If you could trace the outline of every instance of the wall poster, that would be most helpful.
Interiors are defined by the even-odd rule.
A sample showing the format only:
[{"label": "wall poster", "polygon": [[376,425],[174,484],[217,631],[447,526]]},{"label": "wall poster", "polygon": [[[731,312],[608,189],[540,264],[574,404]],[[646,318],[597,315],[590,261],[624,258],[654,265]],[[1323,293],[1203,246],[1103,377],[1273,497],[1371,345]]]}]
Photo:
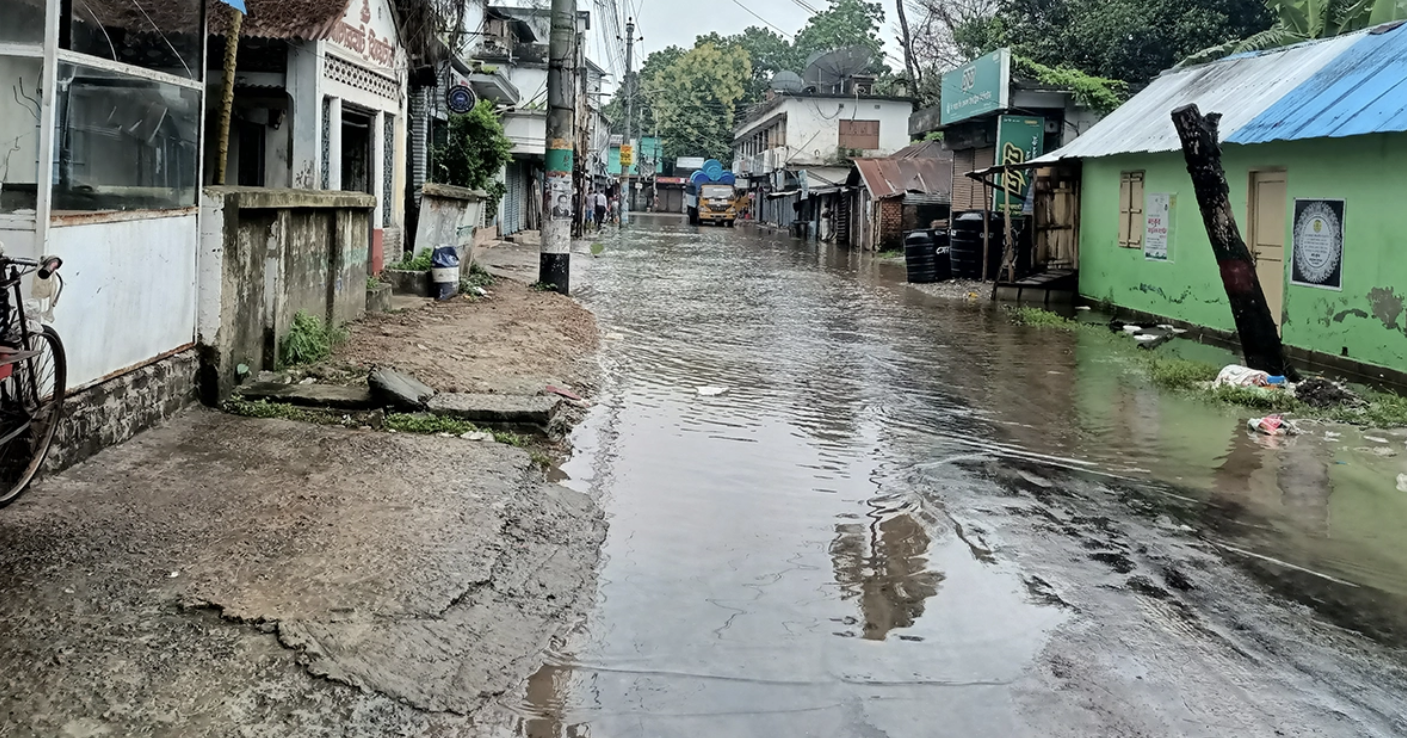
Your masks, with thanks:
[{"label": "wall poster", "polygon": [[1292,244],[1292,284],[1335,290],[1342,290],[1345,200],[1340,199],[1295,199]]},{"label": "wall poster", "polygon": [[1170,248],[1172,220],[1176,197],[1169,193],[1147,193],[1145,200],[1145,231],[1143,241],[1145,260],[1171,262]]}]

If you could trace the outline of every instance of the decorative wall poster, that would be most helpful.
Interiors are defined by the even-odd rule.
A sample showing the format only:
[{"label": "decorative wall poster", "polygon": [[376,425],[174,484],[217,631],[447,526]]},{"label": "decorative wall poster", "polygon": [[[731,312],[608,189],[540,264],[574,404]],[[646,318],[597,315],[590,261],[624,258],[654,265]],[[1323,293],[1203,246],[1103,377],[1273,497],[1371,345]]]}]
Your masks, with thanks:
[{"label": "decorative wall poster", "polygon": [[1146,195],[1145,212],[1145,231],[1143,241],[1145,259],[1152,261],[1170,261],[1170,240],[1175,195],[1168,193],[1150,193]]},{"label": "decorative wall poster", "polygon": [[1342,263],[1343,257],[1345,200],[1295,199],[1292,250],[1292,284],[1336,290],[1342,289]]}]

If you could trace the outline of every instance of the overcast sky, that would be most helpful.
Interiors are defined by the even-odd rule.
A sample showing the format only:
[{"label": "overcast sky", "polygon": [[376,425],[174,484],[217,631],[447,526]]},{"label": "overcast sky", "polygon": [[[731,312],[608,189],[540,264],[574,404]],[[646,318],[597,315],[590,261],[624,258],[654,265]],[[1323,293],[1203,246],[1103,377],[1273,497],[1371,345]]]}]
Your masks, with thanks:
[{"label": "overcast sky", "polygon": [[[648,53],[674,45],[690,48],[697,36],[715,31],[723,35],[735,34],[750,26],[771,26],[789,38],[805,24],[811,14],[801,4],[817,8],[826,8],[827,0],[698,0],[616,0],[623,14],[635,16],[638,24],[637,36],[645,39],[637,44],[636,69]],[[620,60],[613,65],[609,52],[599,46],[607,38],[609,26],[598,14],[593,26],[597,36],[591,46],[590,55],[608,69],[618,72]],[[893,55],[888,61],[891,67],[902,67],[891,3],[886,2],[886,22],[882,32],[887,43],[887,52]],[[611,3],[596,3],[598,9]]]}]

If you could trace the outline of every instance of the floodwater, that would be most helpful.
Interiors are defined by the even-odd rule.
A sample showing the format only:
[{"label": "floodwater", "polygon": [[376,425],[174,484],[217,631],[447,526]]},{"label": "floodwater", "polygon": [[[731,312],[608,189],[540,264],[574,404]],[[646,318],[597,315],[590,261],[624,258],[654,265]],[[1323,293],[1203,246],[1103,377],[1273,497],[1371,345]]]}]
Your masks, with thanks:
[{"label": "floodwater", "polygon": [[[520,692],[507,695],[484,722],[493,736],[702,736],[1395,735],[1407,729],[1399,700],[1407,579],[1407,494],[1396,487],[1407,466],[1406,436],[1317,425],[1298,438],[1268,440],[1245,431],[1248,413],[1159,392],[1142,380],[1119,336],[1014,327],[993,307],[931,297],[902,284],[902,264],[744,229],[701,230],[658,219],[606,240],[606,253],[578,269],[576,290],[607,331],[599,405],[575,434],[567,484],[598,497],[610,518],[598,594],[591,614]],[[1162,350],[1230,359],[1216,348],[1171,344]]]}]

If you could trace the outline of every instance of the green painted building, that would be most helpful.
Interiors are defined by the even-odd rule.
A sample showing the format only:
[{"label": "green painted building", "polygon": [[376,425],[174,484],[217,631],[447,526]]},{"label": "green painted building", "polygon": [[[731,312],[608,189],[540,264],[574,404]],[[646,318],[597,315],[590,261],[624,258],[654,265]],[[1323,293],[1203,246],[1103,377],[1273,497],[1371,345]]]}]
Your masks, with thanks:
[{"label": "green painted building", "polygon": [[1383,27],[1347,36],[1170,71],[1072,143],[1036,161],[1052,168],[1079,167],[1079,292],[1085,298],[1171,320],[1231,333],[1235,326],[1169,113],[1180,105],[1195,104],[1205,113],[1220,113],[1224,165],[1236,220],[1257,261],[1257,274],[1292,355],[1306,362],[1401,380],[1407,370],[1407,70],[1407,27]]}]

